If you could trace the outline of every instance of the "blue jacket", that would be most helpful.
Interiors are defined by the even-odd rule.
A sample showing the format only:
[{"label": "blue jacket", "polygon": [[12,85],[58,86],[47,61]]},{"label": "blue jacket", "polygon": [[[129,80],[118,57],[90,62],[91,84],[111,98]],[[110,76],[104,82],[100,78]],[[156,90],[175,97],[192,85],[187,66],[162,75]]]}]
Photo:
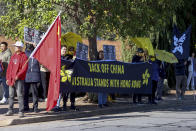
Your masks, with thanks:
[{"label": "blue jacket", "polygon": [[161,65],[159,73],[160,78],[165,79],[166,77],[165,64],[166,63],[161,62],[160,67]]},{"label": "blue jacket", "polygon": [[152,80],[158,81],[159,80],[159,76],[160,68],[158,61],[153,61],[152,64]]},{"label": "blue jacket", "polygon": [[[28,63],[28,69],[26,75],[25,82],[28,83],[40,82],[41,77],[40,76],[40,67],[39,63],[36,59],[32,58],[31,57]],[[32,52],[33,51],[27,50],[26,49],[25,54],[29,57]]]}]

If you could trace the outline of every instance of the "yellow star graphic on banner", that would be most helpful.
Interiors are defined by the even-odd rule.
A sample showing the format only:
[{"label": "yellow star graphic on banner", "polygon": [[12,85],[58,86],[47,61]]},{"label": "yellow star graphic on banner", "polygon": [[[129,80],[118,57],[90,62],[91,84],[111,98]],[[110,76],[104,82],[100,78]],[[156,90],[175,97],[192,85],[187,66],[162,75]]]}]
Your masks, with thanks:
[{"label": "yellow star graphic on banner", "polygon": [[143,81],[143,85],[147,85],[146,86],[148,85],[148,80],[150,77],[150,75],[147,68],[145,72],[145,73],[142,74]]}]

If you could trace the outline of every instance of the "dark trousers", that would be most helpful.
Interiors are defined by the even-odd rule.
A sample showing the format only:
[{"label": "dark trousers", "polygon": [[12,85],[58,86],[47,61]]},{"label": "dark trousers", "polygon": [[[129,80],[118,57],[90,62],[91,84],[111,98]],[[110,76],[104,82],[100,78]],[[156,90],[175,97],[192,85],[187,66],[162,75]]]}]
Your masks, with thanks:
[{"label": "dark trousers", "polygon": [[72,93],[66,92],[68,93],[62,93],[63,99],[63,106],[66,106],[66,102],[67,104],[69,93],[70,95],[70,99],[71,105],[74,105],[75,101],[76,93],[74,92],[70,92]]},{"label": "dark trousers", "polygon": [[44,99],[47,98],[48,91],[49,81],[50,76],[50,72],[42,72],[41,70],[41,82],[43,90],[43,92],[42,96]]},{"label": "dark trousers", "polygon": [[[133,103],[139,102],[140,104],[142,100],[142,95],[140,94],[133,94]],[[138,101],[137,102],[137,100],[138,100]]]},{"label": "dark trousers", "polygon": [[113,101],[114,100],[116,99],[115,94],[110,94],[110,95]]},{"label": "dark trousers", "polygon": [[23,80],[17,80],[14,85],[15,86],[9,86],[9,110],[12,111],[13,111],[14,102],[14,98],[15,90],[16,89],[17,96],[18,98],[19,108],[19,112],[23,112],[24,110],[23,96],[24,82]]},{"label": "dark trousers", "polygon": [[149,95],[148,99],[150,103],[151,102],[155,102],[155,95],[157,88],[158,81],[152,80],[152,95]]},{"label": "dark trousers", "polygon": [[177,98],[184,97],[185,89],[186,89],[187,79],[186,75],[178,75],[180,76],[176,76],[176,94]]},{"label": "dark trousers", "polygon": [[33,109],[38,109],[38,90],[37,83],[25,83],[24,92],[24,109],[29,109],[29,89],[33,90],[32,91],[33,103]]}]

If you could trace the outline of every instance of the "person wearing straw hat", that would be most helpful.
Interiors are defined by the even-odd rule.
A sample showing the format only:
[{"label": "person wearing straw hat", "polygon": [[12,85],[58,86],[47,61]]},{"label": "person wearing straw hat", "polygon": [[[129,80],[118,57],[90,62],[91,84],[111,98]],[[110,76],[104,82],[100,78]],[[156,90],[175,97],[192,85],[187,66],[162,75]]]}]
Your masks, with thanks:
[{"label": "person wearing straw hat", "polygon": [[11,57],[10,61],[8,65],[6,76],[6,82],[8,86],[9,84],[9,107],[8,112],[4,115],[9,116],[13,115],[14,97],[14,93],[16,89],[18,99],[19,107],[19,117],[24,117],[24,107],[23,98],[24,82],[26,74],[28,67],[28,59],[26,55],[22,50],[24,45],[21,41],[18,41],[14,44],[15,48],[15,52]]}]

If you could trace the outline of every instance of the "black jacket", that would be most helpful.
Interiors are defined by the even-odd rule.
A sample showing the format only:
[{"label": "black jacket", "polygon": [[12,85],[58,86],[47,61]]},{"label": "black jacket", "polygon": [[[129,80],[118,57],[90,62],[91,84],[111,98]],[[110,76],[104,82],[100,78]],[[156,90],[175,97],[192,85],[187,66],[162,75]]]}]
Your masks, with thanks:
[{"label": "black jacket", "polygon": [[175,72],[176,76],[181,75],[186,75],[186,66],[184,64],[185,60],[182,59],[180,60],[179,61],[175,66]]},{"label": "black jacket", "polygon": [[134,55],[132,59],[132,63],[144,62],[142,60],[141,62],[141,57],[137,55]]}]

